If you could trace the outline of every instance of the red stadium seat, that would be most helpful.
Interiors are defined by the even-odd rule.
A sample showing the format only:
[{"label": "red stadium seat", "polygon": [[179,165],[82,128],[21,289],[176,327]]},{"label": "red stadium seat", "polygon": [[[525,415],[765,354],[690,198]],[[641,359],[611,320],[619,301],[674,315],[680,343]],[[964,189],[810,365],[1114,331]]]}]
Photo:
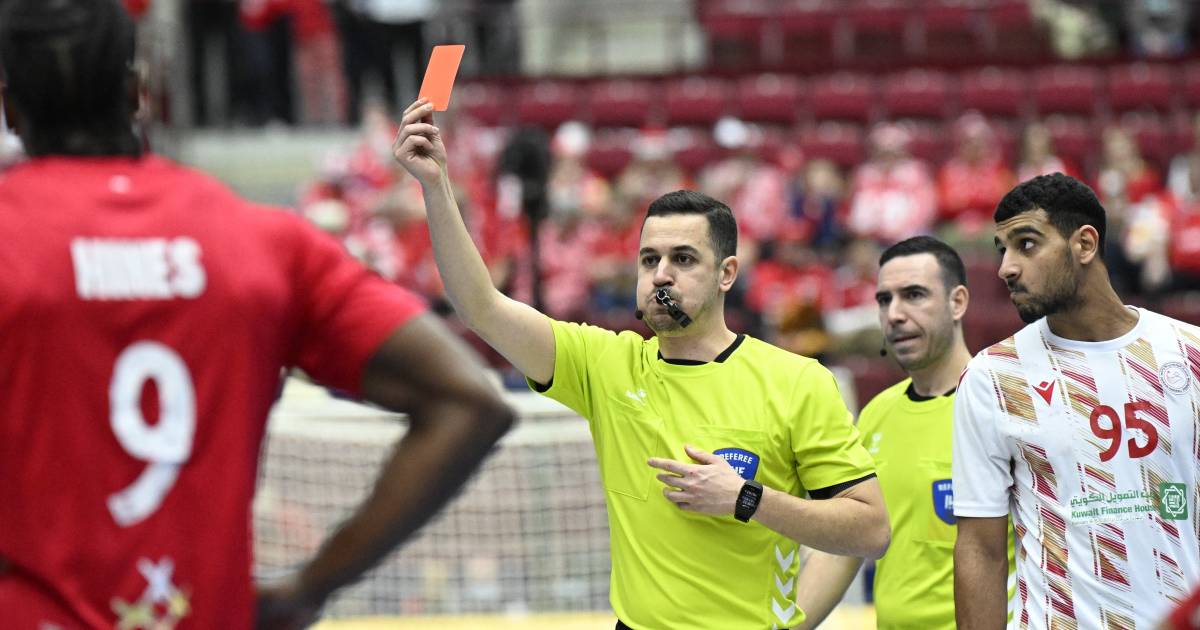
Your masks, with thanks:
[{"label": "red stadium seat", "polygon": [[1150,112],[1129,112],[1121,117],[1119,124],[1136,142],[1143,157],[1153,163],[1160,173],[1165,173],[1175,152],[1175,147],[1171,139],[1171,134],[1166,119],[1158,114]]},{"label": "red stadium seat", "polygon": [[980,25],[981,21],[977,9],[959,0],[926,0],[920,10],[918,23],[920,36],[919,41],[920,55],[922,59],[944,63],[962,64],[975,62],[983,57],[982,40]]},{"label": "red stadium seat", "polygon": [[1085,172],[1089,172],[1098,156],[1097,153],[1100,147],[1100,136],[1088,119],[1063,115],[1054,115],[1046,118],[1045,124],[1050,134],[1055,151],[1060,157],[1072,164],[1076,165]]},{"label": "red stadium seat", "polygon": [[1028,108],[1029,102],[1028,77],[1022,71],[991,66],[964,72],[961,77],[961,105],[964,110],[974,109],[989,115],[1016,118],[1022,116]]},{"label": "red stadium seat", "polygon": [[695,174],[707,166],[726,156],[726,151],[717,145],[710,133],[695,131],[697,132],[676,135],[675,139],[678,143],[674,149],[674,158],[676,163],[688,173]]},{"label": "red stadium seat", "polygon": [[814,117],[818,120],[847,120],[865,122],[873,117],[876,106],[876,81],[868,75],[846,72],[841,72],[817,78],[812,83],[810,104]]},{"label": "red stadium seat", "polygon": [[1135,63],[1134,64],[1111,67],[1108,74],[1108,102],[1113,111],[1119,112],[1144,109],[1151,109],[1161,112],[1169,111],[1173,108],[1175,78],[1169,66],[1162,64]]},{"label": "red stadium seat", "polygon": [[817,70],[827,69],[847,54],[848,36],[841,3],[834,0],[791,0],[778,7],[778,13],[772,17],[773,24],[778,27],[782,41],[782,64],[790,69]]},{"label": "red stadium seat", "polygon": [[1047,32],[1034,19],[1030,9],[1029,0],[990,0],[983,8],[983,22],[982,27],[986,41],[985,50],[988,57],[999,62],[1037,61],[1052,58]]},{"label": "red stadium seat", "polygon": [[806,94],[801,80],[793,76],[774,74],[763,74],[743,78],[738,83],[734,97],[736,114],[743,120],[753,122],[792,124],[796,122],[801,111],[805,106]]},{"label": "red stadium seat", "polygon": [[853,58],[857,61],[875,65],[892,67],[903,64],[909,57],[913,47],[910,43],[913,38],[912,31],[917,15],[907,0],[859,0],[845,9],[851,35]]},{"label": "red stadium seat", "polygon": [[759,64],[760,60],[769,22],[767,7],[760,2],[741,0],[699,0],[697,8],[700,24],[707,38],[710,61],[713,67],[738,69]]},{"label": "red stadium seat", "polygon": [[950,80],[944,72],[925,69],[912,69],[888,76],[884,81],[882,101],[889,117],[943,118],[952,111],[953,105],[950,98]]},{"label": "red stadium seat", "polygon": [[617,176],[629,164],[633,157],[632,147],[637,136],[637,132],[626,130],[600,130],[595,136],[587,152],[585,159],[587,166],[608,179]]},{"label": "red stadium seat", "polygon": [[466,83],[456,88],[451,106],[484,124],[494,126],[509,122],[512,110],[505,98],[505,90],[498,85],[483,83]]},{"label": "red stadium seat", "polygon": [[640,128],[658,118],[656,90],[651,82],[622,79],[615,79],[596,82],[588,89],[589,117],[593,125],[600,127],[619,126]]},{"label": "red stadium seat", "polygon": [[699,125],[710,126],[723,116],[728,115],[731,109],[731,86],[725,79],[698,77],[688,77],[667,83],[665,94],[666,123],[673,125]]},{"label": "red stadium seat", "polygon": [[1100,85],[1101,81],[1100,72],[1094,68],[1070,65],[1053,65],[1036,70],[1034,77],[1034,99],[1039,112],[1043,115],[1053,113],[1094,114],[1101,101]]},{"label": "red stadium seat", "polygon": [[1200,109],[1200,62],[1193,62],[1184,67],[1182,74],[1182,98],[1186,107],[1193,110]]},{"label": "red stadium seat", "polygon": [[583,113],[581,89],[575,84],[556,81],[536,81],[521,87],[518,91],[517,119],[520,123],[553,128],[566,121],[580,119]]},{"label": "red stadium seat", "polygon": [[904,127],[911,135],[908,148],[910,154],[935,166],[940,164],[948,158],[952,149],[950,133],[940,123],[924,121],[904,121]]},{"label": "red stadium seat", "polygon": [[829,159],[843,168],[850,168],[862,162],[865,156],[863,128],[853,124],[827,121],[806,129],[801,133],[800,142],[801,150],[808,159],[816,158]]}]

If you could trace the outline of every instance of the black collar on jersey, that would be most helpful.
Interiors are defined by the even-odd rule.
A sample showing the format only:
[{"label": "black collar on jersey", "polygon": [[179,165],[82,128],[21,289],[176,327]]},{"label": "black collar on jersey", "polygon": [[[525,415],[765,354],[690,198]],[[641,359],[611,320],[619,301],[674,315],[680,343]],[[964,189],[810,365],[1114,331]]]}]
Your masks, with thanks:
[{"label": "black collar on jersey", "polygon": [[[915,390],[914,385],[910,382],[905,392],[906,396],[913,402],[924,402],[936,399],[940,396],[924,396],[919,394]],[[952,395],[956,392],[957,386],[942,394],[941,396],[948,396]]]},{"label": "black collar on jersey", "polygon": [[[734,341],[724,350],[714,358],[713,362],[721,363],[725,362],[740,345],[744,340],[745,334],[738,334]],[[709,362],[685,359],[665,359],[659,350],[658,358],[667,363],[675,365],[704,365]]]}]

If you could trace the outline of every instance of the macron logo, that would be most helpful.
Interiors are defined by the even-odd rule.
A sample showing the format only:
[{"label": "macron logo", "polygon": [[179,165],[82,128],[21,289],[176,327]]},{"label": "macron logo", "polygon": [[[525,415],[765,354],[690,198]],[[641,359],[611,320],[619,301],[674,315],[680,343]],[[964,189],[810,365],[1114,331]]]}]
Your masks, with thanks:
[{"label": "macron logo", "polygon": [[1053,381],[1044,381],[1041,383],[1034,386],[1035,391],[1040,395],[1047,405],[1051,404],[1055,382]]},{"label": "macron logo", "polygon": [[636,393],[630,390],[626,390],[625,395],[633,401],[642,405],[646,405],[646,399],[647,393],[642,389],[638,389]]}]

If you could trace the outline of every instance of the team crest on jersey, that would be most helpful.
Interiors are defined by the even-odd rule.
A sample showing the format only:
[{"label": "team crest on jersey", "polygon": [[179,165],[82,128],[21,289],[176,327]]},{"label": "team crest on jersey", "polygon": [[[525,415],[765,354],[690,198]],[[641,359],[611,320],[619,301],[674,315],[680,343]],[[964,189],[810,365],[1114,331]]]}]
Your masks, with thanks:
[{"label": "team crest on jersey", "polygon": [[1183,363],[1176,361],[1171,361],[1163,364],[1159,371],[1160,381],[1167,390],[1177,394],[1182,394],[1186,392],[1192,382],[1187,368]]},{"label": "team crest on jersey", "polygon": [[758,455],[744,449],[732,448],[723,448],[714,451],[714,454],[723,458],[746,480],[751,480],[755,478],[759,464],[760,459]]},{"label": "team crest on jersey", "polygon": [[133,602],[127,602],[119,598],[114,598],[111,603],[112,609],[118,619],[118,628],[133,630],[173,630],[191,611],[191,603],[188,594],[176,586],[173,580],[174,562],[169,558],[163,558],[157,563],[143,557],[137,563],[137,568],[147,582],[147,587],[139,599]]},{"label": "team crest on jersey", "polygon": [[949,525],[955,525],[956,521],[953,508],[953,488],[951,479],[936,480],[932,484],[932,498],[934,510],[939,519]]}]

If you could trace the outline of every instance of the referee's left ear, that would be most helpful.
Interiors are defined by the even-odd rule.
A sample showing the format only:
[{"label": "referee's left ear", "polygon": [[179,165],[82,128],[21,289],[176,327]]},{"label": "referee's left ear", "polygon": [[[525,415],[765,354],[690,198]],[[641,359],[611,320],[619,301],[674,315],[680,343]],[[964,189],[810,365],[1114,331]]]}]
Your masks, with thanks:
[{"label": "referee's left ear", "polygon": [[722,260],[719,267],[719,273],[718,284],[721,292],[726,292],[730,291],[737,277],[740,266],[740,264],[736,256],[730,256]]},{"label": "referee's left ear", "polygon": [[953,321],[959,324],[965,316],[969,303],[969,291],[965,285],[956,285],[950,292],[948,298]]}]

